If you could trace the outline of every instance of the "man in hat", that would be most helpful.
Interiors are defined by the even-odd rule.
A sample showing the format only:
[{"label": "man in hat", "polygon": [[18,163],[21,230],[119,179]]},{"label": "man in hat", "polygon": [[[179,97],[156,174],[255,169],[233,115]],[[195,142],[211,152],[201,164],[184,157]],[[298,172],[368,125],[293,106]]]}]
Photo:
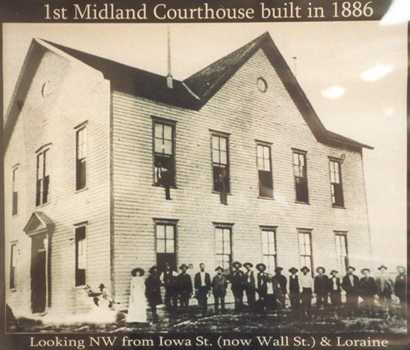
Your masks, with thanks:
[{"label": "man in hat", "polygon": [[295,316],[296,315],[299,309],[300,303],[300,290],[299,279],[297,274],[298,270],[294,266],[289,269],[290,274],[289,279],[289,295],[292,312]]},{"label": "man in hat", "polygon": [[395,295],[399,298],[401,308],[401,312],[403,317],[406,317],[407,307],[406,292],[407,280],[406,271],[404,266],[397,266],[397,270],[398,274],[395,279],[394,290]]},{"label": "man in hat", "polygon": [[221,311],[224,312],[225,310],[225,298],[227,286],[228,282],[226,277],[223,273],[223,267],[219,266],[214,270],[218,273],[213,277],[212,284],[212,289],[214,298],[215,306],[215,312],[218,313],[219,311],[219,304],[221,304]]},{"label": "man in hat", "polygon": [[236,261],[232,263],[232,272],[230,278],[232,292],[234,297],[235,305],[235,311],[238,311],[242,310],[243,306],[243,302],[244,282],[244,273],[239,269],[243,266],[240,262]]},{"label": "man in hat", "polygon": [[321,266],[320,266],[316,268],[317,275],[315,276],[314,283],[314,292],[316,293],[317,303],[318,308],[322,309],[327,306],[328,302],[329,288],[329,281],[327,276],[325,273],[325,268]]},{"label": "man in hat", "polygon": [[252,270],[253,266],[253,264],[249,262],[247,262],[243,264],[246,270],[246,271],[244,275],[244,287],[247,299],[248,306],[251,310],[252,309],[254,308],[255,300],[255,280],[254,271]]},{"label": "man in hat", "polygon": [[379,298],[380,305],[382,306],[383,310],[388,318],[390,315],[390,311],[392,299],[393,287],[393,282],[387,274],[387,267],[384,265],[378,266],[379,274],[376,279],[377,290],[377,294]]},{"label": "man in hat", "polygon": [[274,290],[275,300],[275,304],[278,309],[281,309],[285,307],[287,282],[286,277],[282,274],[283,268],[279,266],[275,268],[275,274],[272,279],[273,288]]},{"label": "man in hat", "polygon": [[180,304],[182,308],[187,308],[189,304],[189,300],[192,295],[193,289],[192,283],[191,276],[187,273],[188,267],[185,263],[180,266],[181,273],[177,276],[177,282],[176,280],[177,285],[178,295],[180,300]]},{"label": "man in hat", "polygon": [[338,276],[338,271],[333,269],[330,273],[329,284],[330,296],[330,300],[334,310],[337,313],[340,308],[341,304],[341,284],[340,279]]},{"label": "man in hat", "polygon": [[162,304],[161,291],[161,284],[159,272],[158,271],[158,267],[154,266],[149,269],[150,274],[145,281],[145,294],[152,313],[152,319],[153,323],[158,322],[158,317],[156,307],[157,305]]},{"label": "man in hat", "polygon": [[246,263],[242,265],[246,268],[244,279],[245,278],[244,282],[244,286],[246,295],[246,300],[248,304],[249,309],[253,309],[255,305],[255,287],[256,283],[255,280],[255,276],[253,272],[253,264],[249,262],[246,262]]},{"label": "man in hat", "polygon": [[256,268],[258,271],[256,278],[256,289],[258,296],[258,300],[256,304],[256,307],[257,311],[263,312],[265,308],[265,304],[267,292],[267,288],[268,276],[266,272],[266,265],[262,263],[258,263],[257,265],[256,263]]},{"label": "man in hat", "polygon": [[204,316],[207,311],[208,292],[209,294],[211,287],[211,282],[210,275],[205,270],[205,266],[204,262],[199,264],[200,271],[195,274],[194,281],[194,285],[196,292],[195,294],[202,313]]},{"label": "man in hat", "polygon": [[363,276],[360,280],[359,285],[360,295],[363,300],[363,309],[365,313],[369,316],[373,313],[374,305],[374,298],[377,292],[377,286],[374,278],[370,276],[370,268],[362,268],[361,272]]},{"label": "man in hat", "polygon": [[303,317],[307,317],[310,318],[311,316],[311,305],[313,285],[313,279],[310,273],[310,269],[306,266],[303,266],[301,269],[302,274],[299,276],[299,280],[301,291],[301,295],[302,307]]},{"label": "man in hat", "polygon": [[353,314],[357,310],[359,293],[359,278],[354,273],[356,269],[352,266],[348,266],[346,275],[342,278],[342,287],[346,293],[346,307],[349,314]]},{"label": "man in hat", "polygon": [[165,263],[164,269],[161,275],[161,282],[165,289],[165,294],[164,301],[168,311],[173,312],[177,307],[177,285],[176,287],[177,272],[172,269],[169,263]]}]

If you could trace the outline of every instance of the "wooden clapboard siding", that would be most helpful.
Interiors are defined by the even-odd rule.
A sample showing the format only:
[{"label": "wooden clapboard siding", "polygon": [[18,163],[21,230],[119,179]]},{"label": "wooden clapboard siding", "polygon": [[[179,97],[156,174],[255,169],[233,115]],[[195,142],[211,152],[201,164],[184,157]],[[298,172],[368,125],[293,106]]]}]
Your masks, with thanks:
[{"label": "wooden clapboard siding", "polygon": [[[130,269],[138,265],[146,269],[155,263],[155,250],[153,218],[178,219],[177,236],[178,263],[192,263],[196,270],[199,262],[204,261],[212,272],[214,267],[214,231],[212,222],[233,223],[233,257],[242,261],[261,261],[261,242],[259,225],[277,226],[278,263],[286,268],[299,265],[298,255],[297,228],[312,228],[314,264],[336,267],[334,230],[347,231],[351,262],[360,266],[368,262],[370,247],[361,153],[331,147],[318,143],[301,116],[263,52],[259,50],[221,89],[199,112],[164,105],[117,91],[113,91],[113,166],[114,280],[117,299],[124,304],[127,300]],[[172,201],[165,200],[164,189],[152,186],[152,115],[176,121],[176,189],[171,190]],[[212,193],[212,180],[210,142],[210,129],[230,133],[231,194],[228,198],[229,206],[220,205],[218,194]],[[259,199],[256,163],[256,139],[272,143],[274,200]],[[307,151],[309,193],[310,205],[295,203],[294,181],[292,167],[292,147]],[[346,209],[336,209],[331,207],[328,156],[340,157],[343,153],[345,158],[342,168]],[[263,76],[269,87],[265,94],[256,89],[256,79]]]},{"label": "wooden clapboard siding", "polygon": [[[50,312],[63,310],[79,312],[90,307],[83,289],[74,287],[74,224],[88,220],[87,233],[88,256],[87,267],[87,283],[96,288],[101,282],[110,285],[109,175],[109,108],[110,94],[109,83],[103,79],[99,73],[91,70],[84,66],[45,50],[39,65],[35,73],[23,108],[20,114],[5,157],[6,197],[11,190],[11,167],[16,163],[20,164],[19,202],[18,215],[11,216],[10,200],[6,200],[6,250],[9,255],[9,241],[18,241],[19,250],[17,270],[17,291],[7,291],[7,301],[18,314],[30,312],[30,263],[31,241],[22,230],[33,211],[40,211],[47,215],[56,225],[51,238],[51,304]],[[88,120],[87,190],[75,193],[75,126]],[[35,207],[36,150],[46,143],[52,143],[48,154],[49,158],[48,165],[50,173],[50,199],[48,204],[39,207]],[[55,83],[54,93],[45,98],[41,95],[41,86],[47,79]]]}]

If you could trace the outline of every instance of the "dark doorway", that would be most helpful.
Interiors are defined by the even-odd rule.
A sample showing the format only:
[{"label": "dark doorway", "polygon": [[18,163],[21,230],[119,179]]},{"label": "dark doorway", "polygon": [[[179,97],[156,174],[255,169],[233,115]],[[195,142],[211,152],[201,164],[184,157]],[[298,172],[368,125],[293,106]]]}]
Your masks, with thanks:
[{"label": "dark doorway", "polygon": [[172,270],[177,270],[176,261],[176,254],[174,253],[157,253],[157,264],[159,271],[164,271],[165,265],[167,263],[169,264]]},{"label": "dark doorway", "polygon": [[32,245],[31,268],[31,297],[32,313],[41,313],[46,310],[47,294],[47,251],[44,245],[46,235],[38,235],[32,237]]}]

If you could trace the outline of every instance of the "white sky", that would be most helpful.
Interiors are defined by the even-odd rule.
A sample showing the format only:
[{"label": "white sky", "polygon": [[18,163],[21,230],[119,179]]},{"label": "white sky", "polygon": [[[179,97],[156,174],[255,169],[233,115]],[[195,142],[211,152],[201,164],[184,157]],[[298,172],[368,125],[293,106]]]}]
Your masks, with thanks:
[{"label": "white sky", "polygon": [[[397,263],[406,263],[406,91],[407,69],[407,25],[382,26],[375,22],[322,23],[196,24],[172,24],[172,68],[174,77],[182,79],[265,32],[269,32],[292,69],[322,121],[328,129],[374,146],[375,150],[365,152],[364,158],[369,207],[369,216],[376,259],[392,266]],[[158,24],[4,24],[4,100],[7,107],[24,57],[32,38],[39,37],[144,69],[162,74],[166,73],[166,25]]]}]

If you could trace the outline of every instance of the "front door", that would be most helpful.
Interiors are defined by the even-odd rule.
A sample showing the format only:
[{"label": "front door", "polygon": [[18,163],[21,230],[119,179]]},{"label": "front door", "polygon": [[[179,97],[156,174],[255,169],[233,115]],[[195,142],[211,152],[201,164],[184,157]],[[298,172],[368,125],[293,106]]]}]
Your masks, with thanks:
[{"label": "front door", "polygon": [[164,271],[166,263],[167,265],[168,263],[172,270],[177,270],[176,262],[177,264],[176,258],[176,254],[174,253],[157,253],[157,264],[159,271]]},{"label": "front door", "polygon": [[46,235],[37,235],[32,237],[31,276],[31,297],[32,313],[41,313],[46,310],[47,296],[47,258]]}]

